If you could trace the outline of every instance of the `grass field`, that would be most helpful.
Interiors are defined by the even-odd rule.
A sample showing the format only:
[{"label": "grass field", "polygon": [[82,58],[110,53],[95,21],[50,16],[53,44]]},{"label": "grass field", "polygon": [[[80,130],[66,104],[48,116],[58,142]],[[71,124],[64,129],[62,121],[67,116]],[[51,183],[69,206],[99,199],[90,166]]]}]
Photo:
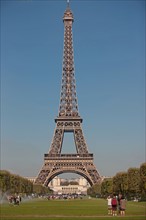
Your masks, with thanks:
[{"label": "grass field", "polygon": [[80,199],[74,200],[50,200],[41,199],[37,200],[32,200],[25,202],[21,201],[23,202],[18,206],[9,205],[8,203],[1,204],[0,209],[1,207],[1,220],[47,220],[45,219],[54,220],[71,220],[75,219],[82,220],[84,219],[89,220],[96,220],[94,219],[102,220],[109,219],[114,220],[112,219],[118,218],[118,220],[124,219],[125,220],[146,220],[146,203],[142,202],[127,202],[127,207],[126,214],[123,218],[123,216],[117,216],[115,217],[107,215],[107,201],[102,199],[86,199],[78,200]]}]

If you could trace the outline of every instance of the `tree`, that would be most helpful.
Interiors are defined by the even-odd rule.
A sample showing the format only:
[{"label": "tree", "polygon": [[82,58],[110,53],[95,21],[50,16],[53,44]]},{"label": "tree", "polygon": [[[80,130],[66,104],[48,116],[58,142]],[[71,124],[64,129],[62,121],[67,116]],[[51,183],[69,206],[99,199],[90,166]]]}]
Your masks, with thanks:
[{"label": "tree", "polygon": [[138,168],[129,168],[128,171],[128,188],[129,196],[132,197],[139,196],[140,192],[140,169]]},{"label": "tree", "polygon": [[63,186],[68,186],[69,185],[69,181],[62,181],[60,185]]},{"label": "tree", "polygon": [[125,195],[126,196],[128,192],[128,176],[127,172],[122,172],[121,175],[122,182],[121,185],[121,191],[122,195]]},{"label": "tree", "polygon": [[101,183],[96,183],[98,184],[95,184],[91,187],[87,189],[87,194],[93,197],[96,197],[101,195]]},{"label": "tree", "polygon": [[142,163],[144,164],[141,164],[140,169],[140,185],[142,196],[143,198],[141,199],[146,199],[146,163]]},{"label": "tree", "polygon": [[20,187],[19,180],[20,179],[19,176],[11,174],[10,179],[10,185],[11,193],[19,193],[20,192],[20,188],[19,185]]},{"label": "tree", "polygon": [[10,173],[8,171],[2,170],[0,172],[0,188],[2,192],[6,192],[6,191],[10,190]]},{"label": "tree", "polygon": [[127,172],[120,172],[116,174],[113,178],[113,192],[117,194],[121,193],[122,195],[126,195],[128,190],[128,176]]},{"label": "tree", "polygon": [[27,179],[14,174],[12,174],[7,171],[5,171],[1,170],[0,173],[0,188],[2,192],[10,191],[8,192],[13,193],[25,193],[29,194],[32,193],[33,187],[32,188],[33,184]]},{"label": "tree", "polygon": [[36,193],[38,195],[43,195],[51,192],[53,191],[49,191],[51,190],[47,187],[40,185],[34,184],[33,187],[33,193]]},{"label": "tree", "polygon": [[107,197],[108,195],[113,193],[113,179],[111,178],[105,178],[102,183],[101,186],[101,192],[102,196]]},{"label": "tree", "polygon": [[71,181],[70,180],[69,185],[78,185],[80,184],[76,181]]}]

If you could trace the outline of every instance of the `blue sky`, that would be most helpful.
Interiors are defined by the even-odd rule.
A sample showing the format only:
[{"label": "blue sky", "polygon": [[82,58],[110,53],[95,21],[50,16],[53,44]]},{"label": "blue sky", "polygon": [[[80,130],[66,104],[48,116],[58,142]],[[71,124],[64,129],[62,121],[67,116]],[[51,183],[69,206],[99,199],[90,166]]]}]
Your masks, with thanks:
[{"label": "blue sky", "polygon": [[[80,114],[83,119],[82,125],[89,152],[94,154],[94,162],[98,170],[101,175],[111,176],[120,171],[126,171],[131,167],[139,167],[145,160],[145,41],[145,1],[139,0],[128,1],[120,0],[115,1],[109,0],[105,1],[91,0],[72,0],[70,3],[72,11],[74,15],[73,34],[75,69],[76,85],[79,109]],[[63,46],[64,28],[62,19],[66,6],[66,1],[62,0],[55,1],[19,0],[12,1],[2,0],[1,3],[1,169],[5,169],[22,176],[36,176],[43,165],[43,157],[49,150],[55,127],[54,119],[58,114],[60,95],[62,71]],[[62,152],[70,153],[75,151],[72,134],[67,134],[64,139]]]}]

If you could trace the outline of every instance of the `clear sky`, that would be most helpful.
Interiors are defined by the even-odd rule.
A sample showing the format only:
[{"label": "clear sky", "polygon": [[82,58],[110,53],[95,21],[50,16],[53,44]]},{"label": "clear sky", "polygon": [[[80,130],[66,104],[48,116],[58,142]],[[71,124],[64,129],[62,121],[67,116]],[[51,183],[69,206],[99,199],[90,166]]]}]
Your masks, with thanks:
[{"label": "clear sky", "polygon": [[[101,175],[111,176],[120,171],[126,171],[131,167],[139,167],[145,160],[145,40],[145,1],[141,0],[93,0],[73,0],[69,2],[74,15],[73,34],[75,68],[76,86],[80,116],[84,119],[82,125],[89,152],[94,154],[94,162],[98,170]],[[64,27],[62,19],[66,6],[66,0],[51,1],[35,0],[1,0],[1,168],[23,176],[36,176],[40,170],[43,164],[44,156],[49,150],[55,128],[55,124],[54,120],[58,113],[60,97],[62,70],[63,47]],[[64,139],[62,152],[70,153],[75,151],[72,134],[66,134]]]}]

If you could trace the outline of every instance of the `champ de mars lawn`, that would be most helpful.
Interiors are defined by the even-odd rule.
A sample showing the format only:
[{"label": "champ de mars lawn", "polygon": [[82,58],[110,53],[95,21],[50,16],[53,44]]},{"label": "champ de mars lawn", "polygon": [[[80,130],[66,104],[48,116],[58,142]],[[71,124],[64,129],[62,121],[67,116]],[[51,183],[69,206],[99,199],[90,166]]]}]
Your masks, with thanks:
[{"label": "champ de mars lawn", "polygon": [[107,214],[107,201],[103,199],[85,199],[63,200],[55,200],[39,199],[35,200],[33,199],[26,201],[22,201],[20,205],[9,205],[8,203],[4,203],[0,205],[0,219],[3,220],[46,220],[44,219],[53,220],[71,220],[76,219],[81,220],[85,219],[88,220],[93,220],[97,219],[99,220],[110,219],[112,220],[118,218],[118,220],[124,219],[125,220],[146,220],[146,202],[130,202],[132,201],[127,202],[126,215],[124,216],[120,216],[118,215],[114,217]]}]

